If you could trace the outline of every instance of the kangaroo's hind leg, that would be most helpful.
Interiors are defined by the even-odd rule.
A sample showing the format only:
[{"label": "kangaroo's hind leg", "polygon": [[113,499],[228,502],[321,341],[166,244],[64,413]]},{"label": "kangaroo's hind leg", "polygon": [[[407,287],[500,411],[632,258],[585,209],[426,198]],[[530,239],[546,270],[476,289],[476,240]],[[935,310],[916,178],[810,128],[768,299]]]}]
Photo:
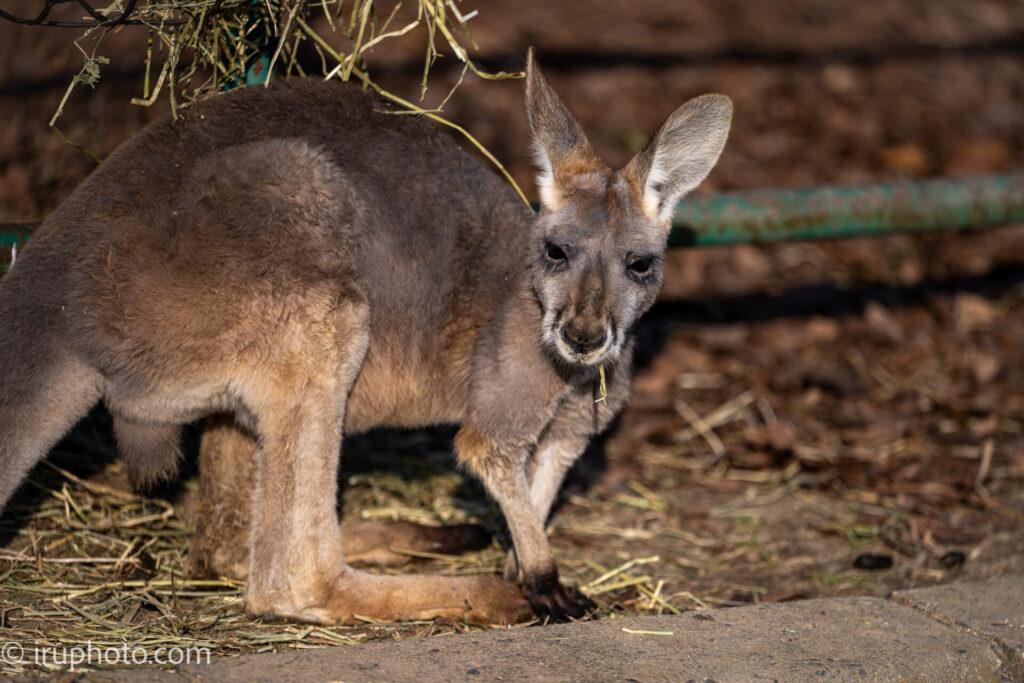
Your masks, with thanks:
[{"label": "kangaroo's hind leg", "polygon": [[189,548],[185,571],[188,576],[195,578],[212,578],[225,577],[242,580],[248,575],[250,554],[250,539],[253,498],[256,485],[256,457],[258,446],[255,437],[238,425],[230,414],[213,415],[205,421],[200,443],[199,461],[200,495],[195,522],[195,533]]},{"label": "kangaroo's hind leg", "polygon": [[[200,498],[195,523],[195,532],[189,551],[185,574],[195,578],[227,577],[242,580],[248,575],[252,499],[256,484],[256,458],[258,447],[255,437],[236,423],[232,416],[223,414],[210,417],[205,422],[199,452]],[[470,524],[436,527],[410,522],[355,521],[342,523],[341,528],[345,558],[348,563],[384,566],[398,566],[409,562],[412,556],[402,550],[454,554],[483,548],[490,543],[490,535],[482,527]]]},{"label": "kangaroo's hind leg", "polygon": [[39,301],[33,284],[19,277],[20,262],[4,279],[0,288],[0,511],[28,471],[102,396],[102,376],[69,350],[63,340],[59,307],[49,301]]},{"label": "kangaroo's hind leg", "polygon": [[281,355],[251,372],[257,391],[244,399],[257,420],[260,446],[253,507],[251,557],[245,606],[251,614],[288,618],[317,623],[352,622],[360,615],[383,619],[461,618],[490,623],[519,621],[530,616],[530,608],[513,585],[492,577],[377,576],[356,571],[346,565],[336,512],[337,476],[346,396],[358,373],[369,339],[369,313],[366,304],[304,301],[300,310],[333,309],[315,324],[299,319],[274,342]]}]

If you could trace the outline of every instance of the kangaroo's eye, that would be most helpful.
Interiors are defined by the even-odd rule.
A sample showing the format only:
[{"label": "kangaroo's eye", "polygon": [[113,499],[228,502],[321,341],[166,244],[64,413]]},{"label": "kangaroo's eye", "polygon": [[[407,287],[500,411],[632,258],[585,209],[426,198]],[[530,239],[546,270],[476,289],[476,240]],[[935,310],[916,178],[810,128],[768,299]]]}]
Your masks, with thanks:
[{"label": "kangaroo's eye", "polygon": [[564,250],[558,246],[552,243],[548,243],[546,246],[546,252],[547,258],[553,262],[563,262],[567,260],[567,256]]},{"label": "kangaroo's eye", "polygon": [[633,273],[637,275],[643,275],[649,272],[651,265],[651,260],[647,258],[636,258],[628,263],[627,268]]}]

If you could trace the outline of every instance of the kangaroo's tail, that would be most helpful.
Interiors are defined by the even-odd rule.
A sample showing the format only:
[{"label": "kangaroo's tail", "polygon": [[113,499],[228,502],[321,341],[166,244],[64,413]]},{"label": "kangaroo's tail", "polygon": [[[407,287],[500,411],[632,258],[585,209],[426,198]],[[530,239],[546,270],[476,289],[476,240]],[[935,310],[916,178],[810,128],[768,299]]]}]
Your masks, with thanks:
[{"label": "kangaroo's tail", "polygon": [[100,373],[75,356],[67,344],[62,307],[55,282],[33,267],[35,263],[24,263],[20,260],[0,281],[0,512],[30,468],[102,397],[102,383]]}]

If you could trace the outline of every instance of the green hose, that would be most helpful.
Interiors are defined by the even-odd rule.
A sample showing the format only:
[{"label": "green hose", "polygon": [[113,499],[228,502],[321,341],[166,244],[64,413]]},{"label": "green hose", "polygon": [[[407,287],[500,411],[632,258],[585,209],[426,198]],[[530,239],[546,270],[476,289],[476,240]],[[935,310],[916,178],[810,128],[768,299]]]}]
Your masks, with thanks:
[{"label": "green hose", "polygon": [[931,230],[948,230],[989,227],[1024,221],[1024,174],[851,186],[825,186],[797,189],[774,189],[734,192],[692,198],[680,203],[674,216],[669,246],[711,245],[742,243],[761,243],[904,233]]}]

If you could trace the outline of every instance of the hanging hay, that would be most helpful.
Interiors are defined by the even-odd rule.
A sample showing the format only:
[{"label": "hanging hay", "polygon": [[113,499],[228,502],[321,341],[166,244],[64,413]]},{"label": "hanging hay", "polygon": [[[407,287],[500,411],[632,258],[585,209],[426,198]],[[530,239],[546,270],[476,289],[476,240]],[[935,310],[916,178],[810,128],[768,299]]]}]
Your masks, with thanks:
[{"label": "hanging hay", "polygon": [[[462,15],[453,0],[414,0],[415,15],[402,11],[404,2],[381,3],[374,0],[356,0],[347,7],[342,0],[117,0],[105,7],[94,7],[85,0],[74,3],[82,7],[85,15],[78,20],[50,19],[51,9],[70,0],[48,0],[37,17],[19,17],[0,9],[0,18],[26,25],[85,28],[84,34],[75,41],[85,60],[82,68],[69,87],[69,91],[78,84],[95,85],[109,60],[100,54],[104,39],[113,32],[137,27],[148,32],[142,95],[133,102],[151,106],[166,88],[172,111],[218,91],[244,84],[268,83],[274,73],[306,75],[298,59],[301,49],[310,44],[319,57],[323,73],[347,81],[354,75],[363,83],[373,83],[364,58],[372,50],[389,40],[415,32],[424,33],[426,46],[421,95],[426,93],[429,70],[446,49],[476,75],[488,79],[519,77],[518,73],[488,73],[475,66],[463,42],[475,48],[468,22],[478,11]],[[319,18],[326,29],[313,28]]]},{"label": "hanging hay", "polygon": [[[105,37],[123,29],[147,31],[141,94],[131,102],[150,107],[166,94],[173,115],[195,101],[238,86],[264,84],[276,76],[306,75],[299,53],[311,49],[319,59],[317,72],[329,79],[356,80],[406,111],[424,115],[460,132],[495,166],[527,201],[509,174],[491,153],[464,129],[438,115],[469,70],[479,77],[494,80],[521,77],[521,73],[492,73],[479,69],[468,54],[476,47],[468,23],[478,12],[460,13],[455,0],[414,0],[407,9],[403,1],[386,3],[375,0],[245,0],[116,0],[105,7],[94,7],[86,0],[77,0],[85,15],[71,20],[50,18],[50,10],[71,0],[46,0],[43,10],[36,17],[19,17],[0,9],[0,18],[27,25],[84,28],[84,32],[74,43],[84,57],[81,71],[72,79],[49,123],[62,139],[100,161],[95,155],[67,138],[56,124],[71,93],[80,85],[96,86],[109,59],[101,54]],[[389,41],[418,32],[426,45],[419,100],[427,94],[429,70],[441,56],[452,55],[464,65],[459,80],[437,108],[424,108],[381,87],[374,79],[365,58],[373,51],[386,50]]]}]

